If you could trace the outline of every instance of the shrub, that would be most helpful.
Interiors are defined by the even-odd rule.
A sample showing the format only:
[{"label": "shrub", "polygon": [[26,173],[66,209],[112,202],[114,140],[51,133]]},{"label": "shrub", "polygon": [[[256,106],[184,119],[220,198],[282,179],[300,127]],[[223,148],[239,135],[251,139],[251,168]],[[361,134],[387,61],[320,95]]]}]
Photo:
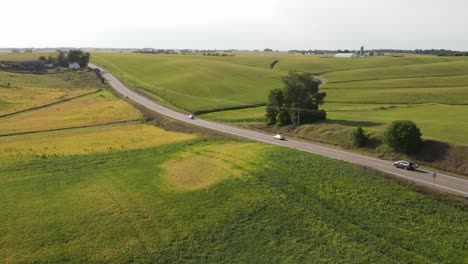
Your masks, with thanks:
[{"label": "shrub", "polygon": [[350,141],[351,146],[356,147],[362,147],[368,142],[369,138],[369,137],[364,131],[361,127],[356,127],[352,132],[351,130]]},{"label": "shrub", "polygon": [[385,130],[384,135],[384,143],[396,152],[408,154],[414,153],[418,151],[421,145],[421,133],[419,129],[414,122],[407,120],[400,121],[395,121]]}]

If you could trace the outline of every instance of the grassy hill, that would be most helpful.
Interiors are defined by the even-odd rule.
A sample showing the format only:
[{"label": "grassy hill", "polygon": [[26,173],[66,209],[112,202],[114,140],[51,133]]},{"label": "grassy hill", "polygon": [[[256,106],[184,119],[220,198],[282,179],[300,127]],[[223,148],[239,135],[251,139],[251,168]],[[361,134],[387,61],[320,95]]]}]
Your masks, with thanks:
[{"label": "grassy hill", "polygon": [[[209,111],[265,103],[269,90],[282,86],[281,79],[289,69],[318,73],[322,73],[320,77],[325,83],[321,88],[328,94],[323,109],[347,108],[346,112],[329,112],[329,119],[338,123],[346,119],[348,125],[358,124],[363,121],[378,123],[381,130],[393,120],[411,119],[423,128],[423,134],[426,138],[449,142],[455,144],[468,145],[468,139],[465,124],[468,124],[468,118],[465,114],[468,101],[468,62],[467,58],[426,56],[386,57],[351,59],[341,59],[328,56],[301,56],[281,54],[240,53],[233,56],[220,57],[196,55],[164,55],[112,53],[93,53],[94,62],[108,69],[130,87],[136,86],[151,92],[172,104],[189,111]],[[227,121],[252,120],[258,121],[264,116],[257,109],[208,114],[208,118]],[[386,110],[388,106],[400,107],[405,106],[407,110]],[[273,60],[280,60],[274,70],[268,68]],[[372,112],[357,111],[358,108],[371,109]],[[437,129],[441,123],[445,129]],[[350,111],[349,105],[355,106]],[[443,109],[447,112],[437,112]]]}]

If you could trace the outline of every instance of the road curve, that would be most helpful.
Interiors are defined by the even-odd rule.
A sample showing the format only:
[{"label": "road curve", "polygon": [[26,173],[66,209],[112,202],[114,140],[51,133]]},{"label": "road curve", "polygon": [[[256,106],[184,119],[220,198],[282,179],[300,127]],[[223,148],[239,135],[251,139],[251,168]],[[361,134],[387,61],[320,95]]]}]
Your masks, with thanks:
[{"label": "road curve", "polygon": [[258,132],[237,128],[200,119],[189,119],[186,115],[170,109],[154,102],[132,91],[123,85],[119,80],[109,73],[95,65],[91,64],[88,66],[94,69],[98,68],[102,71],[102,75],[116,91],[137,103],[168,117],[181,121],[202,127],[233,135],[260,142],[287,147],[311,153],[368,167],[412,181],[418,184],[423,185],[446,192],[459,195],[464,197],[468,197],[468,181],[463,179],[437,173],[434,184],[433,172],[424,170],[410,171],[395,168],[392,162],[357,154],[325,147],[293,140],[280,141],[273,139],[272,135],[265,134]]}]

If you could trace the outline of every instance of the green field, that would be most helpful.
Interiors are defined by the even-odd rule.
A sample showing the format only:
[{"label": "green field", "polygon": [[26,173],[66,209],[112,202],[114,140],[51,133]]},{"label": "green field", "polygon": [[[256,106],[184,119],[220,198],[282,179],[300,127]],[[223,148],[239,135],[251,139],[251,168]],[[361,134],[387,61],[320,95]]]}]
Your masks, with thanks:
[{"label": "green field", "polygon": [[[432,103],[451,104],[468,104],[468,60],[464,58],[451,58],[428,56],[386,57],[351,59],[340,59],[327,56],[305,56],[266,54],[235,54],[235,56],[215,57],[196,55],[162,55],[118,53],[93,53],[93,61],[114,73],[130,87],[139,87],[147,90],[183,109],[194,112],[266,103],[267,94],[271,89],[281,87],[281,78],[290,69],[324,74],[319,77],[326,83],[322,87],[328,94],[325,102],[340,103],[408,104]],[[268,66],[275,60],[280,61],[272,71]]]},{"label": "green field", "polygon": [[0,222],[0,258],[9,263],[30,262],[213,262],[221,263],[244,262],[269,263],[276,262],[315,263],[394,263],[403,262],[432,263],[461,263],[466,256],[467,244],[465,221],[468,215],[465,209],[436,201],[351,165],[305,153],[253,143],[201,141],[197,140],[187,143],[178,143],[152,148],[83,155],[50,156],[0,165]]},{"label": "green field", "polygon": [[[350,124],[357,124],[368,120],[379,124],[378,130],[381,130],[392,121],[402,119],[409,119],[421,126],[423,134],[426,138],[463,145],[468,145],[468,117],[465,106],[468,105],[468,59],[457,57],[416,56],[396,57],[384,57],[353,59],[340,59],[329,56],[301,56],[282,54],[238,53],[233,56],[219,57],[195,55],[164,55],[112,53],[93,53],[93,61],[109,70],[131,87],[137,87],[145,89],[176,106],[192,112],[217,110],[265,103],[269,90],[282,86],[281,79],[289,69],[293,69],[321,74],[320,78],[326,83],[321,88],[328,93],[323,108],[329,110],[355,105],[356,110],[343,113],[329,112],[329,119],[345,120]],[[232,122],[260,122],[264,115],[256,109],[245,109],[204,115],[208,119]],[[406,110],[385,111],[386,106],[409,106]],[[355,111],[368,105],[373,109],[367,112]],[[268,67],[275,59],[280,61],[273,70]]]}]

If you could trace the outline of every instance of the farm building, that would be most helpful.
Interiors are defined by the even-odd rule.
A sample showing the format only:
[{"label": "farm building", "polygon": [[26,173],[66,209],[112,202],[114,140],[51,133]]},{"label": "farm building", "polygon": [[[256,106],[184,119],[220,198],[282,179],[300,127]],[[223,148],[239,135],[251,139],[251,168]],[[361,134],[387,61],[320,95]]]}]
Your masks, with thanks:
[{"label": "farm building", "polygon": [[359,56],[357,54],[353,53],[339,53],[335,54],[335,57],[338,58],[358,58]]},{"label": "farm building", "polygon": [[69,63],[69,68],[72,69],[80,69],[80,65],[76,62],[72,62],[74,63]]}]

